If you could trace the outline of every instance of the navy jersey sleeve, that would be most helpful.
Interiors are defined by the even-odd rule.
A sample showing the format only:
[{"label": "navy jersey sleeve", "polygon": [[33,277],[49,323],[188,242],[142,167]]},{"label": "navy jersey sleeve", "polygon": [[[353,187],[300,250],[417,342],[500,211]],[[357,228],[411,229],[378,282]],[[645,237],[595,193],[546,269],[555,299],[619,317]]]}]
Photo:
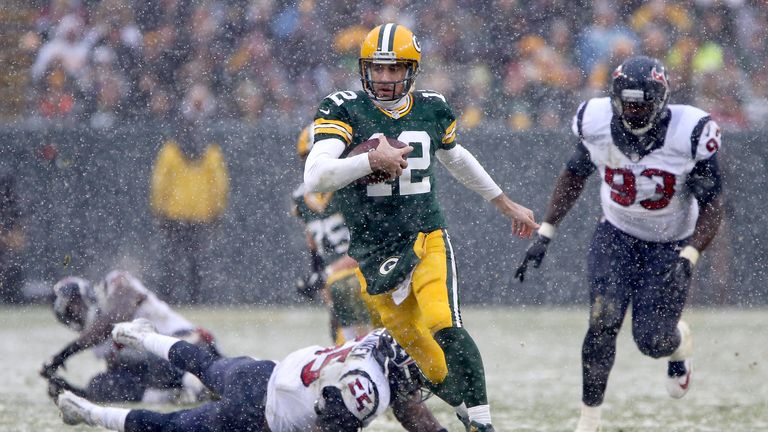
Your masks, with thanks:
[{"label": "navy jersey sleeve", "polygon": [[689,175],[686,183],[691,192],[696,198],[700,205],[704,205],[713,201],[722,192],[722,181],[717,158],[717,154],[713,154],[708,158],[697,162]]},{"label": "navy jersey sleeve", "polygon": [[582,142],[579,141],[574,152],[566,164],[566,169],[573,174],[580,177],[588,177],[595,171],[596,167],[590,159],[588,151]]}]

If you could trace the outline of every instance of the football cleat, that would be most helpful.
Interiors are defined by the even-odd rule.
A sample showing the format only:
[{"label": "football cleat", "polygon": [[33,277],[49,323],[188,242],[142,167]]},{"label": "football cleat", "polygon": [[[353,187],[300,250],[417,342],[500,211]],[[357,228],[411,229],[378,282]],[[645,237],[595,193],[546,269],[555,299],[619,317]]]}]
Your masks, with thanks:
[{"label": "football cleat", "polygon": [[495,432],[495,429],[490,423],[486,424],[481,424],[475,421],[470,421],[468,431],[471,432]]},{"label": "football cleat", "polygon": [[146,335],[157,332],[154,326],[149,320],[143,318],[138,318],[130,322],[124,322],[116,324],[112,331],[112,339],[116,342],[138,350],[144,350],[143,341]]},{"label": "football cleat", "polygon": [[666,386],[668,394],[673,398],[682,398],[688,391],[691,383],[692,371],[692,359],[693,349],[692,338],[690,328],[687,323],[681,320],[678,323],[677,327],[681,337],[680,345],[669,358],[667,374]]},{"label": "football cleat", "polygon": [[64,423],[70,425],[75,425],[83,423],[93,426],[92,411],[95,405],[83,398],[79,397],[68,391],[66,391],[57,397],[57,405],[61,413],[61,416]]},{"label": "football cleat", "polygon": [[[670,362],[670,366],[668,369],[668,374],[666,382],[667,393],[673,398],[678,399],[686,395],[690,387],[692,372],[692,359],[688,359],[681,362]],[[673,367],[671,367],[673,363],[682,363],[685,372],[681,375],[677,375],[673,373],[670,373]]]},{"label": "football cleat", "polygon": [[576,427],[575,432],[596,432],[600,430],[601,414],[601,406],[592,407],[582,404],[581,413],[579,420]]}]

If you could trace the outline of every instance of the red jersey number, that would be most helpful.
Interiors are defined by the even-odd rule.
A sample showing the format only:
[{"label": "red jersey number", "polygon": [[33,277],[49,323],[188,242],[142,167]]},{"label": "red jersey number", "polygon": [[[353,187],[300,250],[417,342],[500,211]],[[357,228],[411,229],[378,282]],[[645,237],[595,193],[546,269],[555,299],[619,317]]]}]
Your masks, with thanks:
[{"label": "red jersey number", "polygon": [[317,357],[304,366],[301,371],[301,379],[303,384],[307,387],[318,379],[323,368],[327,366],[330,362],[334,361],[341,363],[345,361],[348,355],[354,346],[345,348],[341,347],[334,347],[314,352]]},{"label": "red jersey number", "polygon": [[[622,206],[627,207],[635,203],[637,194],[636,179],[634,174],[631,170],[622,168],[614,169],[606,166],[604,179],[611,189],[611,199]],[[650,210],[657,210],[662,209],[668,206],[675,192],[676,179],[674,174],[659,169],[651,168],[641,171],[640,176],[653,180],[655,178],[661,179],[661,184],[656,184],[656,193],[657,197],[642,200],[638,203],[644,208]]]}]

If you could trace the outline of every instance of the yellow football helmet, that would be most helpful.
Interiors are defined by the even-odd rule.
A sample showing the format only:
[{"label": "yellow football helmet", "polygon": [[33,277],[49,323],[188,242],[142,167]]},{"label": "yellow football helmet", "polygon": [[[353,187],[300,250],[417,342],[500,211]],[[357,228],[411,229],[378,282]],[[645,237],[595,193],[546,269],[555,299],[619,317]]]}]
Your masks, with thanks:
[{"label": "yellow football helmet", "polygon": [[[359,70],[363,88],[371,98],[380,101],[397,101],[413,90],[415,79],[418,74],[421,57],[421,48],[414,34],[404,26],[392,23],[388,23],[379,26],[370,31],[365,38],[361,46],[359,62]],[[394,82],[387,82],[387,84],[395,85],[403,82],[404,90],[398,94],[393,94],[391,98],[382,98],[377,96],[373,88],[373,81],[371,77],[370,68],[372,64],[395,64],[404,63],[407,67],[407,72],[403,80]]]},{"label": "yellow football helmet", "polygon": [[310,124],[302,130],[298,139],[296,146],[297,153],[300,158],[306,158],[310,151],[312,147],[314,139],[313,124]]}]

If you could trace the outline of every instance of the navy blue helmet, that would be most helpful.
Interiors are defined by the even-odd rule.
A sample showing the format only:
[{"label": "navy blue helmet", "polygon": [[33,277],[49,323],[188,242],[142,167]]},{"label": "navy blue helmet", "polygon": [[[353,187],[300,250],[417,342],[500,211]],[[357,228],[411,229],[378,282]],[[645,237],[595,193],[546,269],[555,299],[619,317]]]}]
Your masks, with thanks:
[{"label": "navy blue helmet", "polygon": [[670,93],[668,76],[665,68],[659,60],[644,56],[635,56],[626,60],[613,71],[612,78],[611,98],[614,114],[620,118],[627,129],[635,135],[641,135],[647,132],[666,116]]}]

